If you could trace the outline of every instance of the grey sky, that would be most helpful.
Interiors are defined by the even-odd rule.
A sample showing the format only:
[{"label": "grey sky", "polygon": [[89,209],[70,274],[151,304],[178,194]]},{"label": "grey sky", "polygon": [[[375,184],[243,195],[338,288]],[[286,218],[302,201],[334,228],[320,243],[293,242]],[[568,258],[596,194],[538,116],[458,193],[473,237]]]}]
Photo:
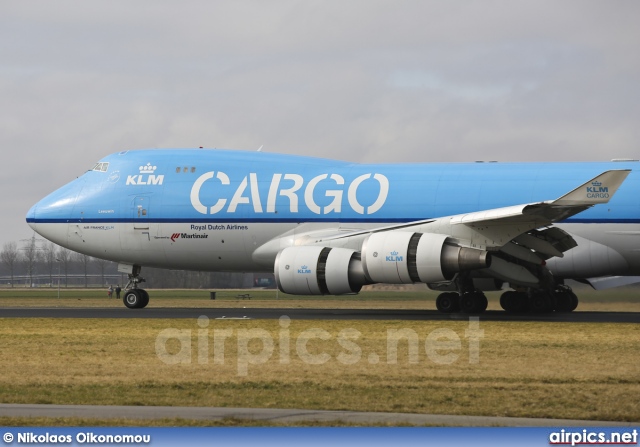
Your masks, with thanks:
[{"label": "grey sky", "polygon": [[602,160],[640,157],[640,59],[638,55],[640,2],[634,1],[251,1],[37,1],[0,3],[0,145],[2,152],[2,207],[0,244],[32,235],[23,219],[29,207],[43,196],[87,170],[104,155],[125,149],[157,147],[212,147],[255,150],[333,157],[357,162],[506,161]]}]

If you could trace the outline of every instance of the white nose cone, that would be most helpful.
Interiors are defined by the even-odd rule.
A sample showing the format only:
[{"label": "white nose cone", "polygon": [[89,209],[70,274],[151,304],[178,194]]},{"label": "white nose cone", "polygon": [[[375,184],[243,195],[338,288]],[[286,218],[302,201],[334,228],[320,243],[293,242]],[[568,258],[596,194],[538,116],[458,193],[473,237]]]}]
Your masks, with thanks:
[{"label": "white nose cone", "polygon": [[29,209],[26,218],[27,222],[32,229],[41,236],[63,247],[68,247],[68,227],[67,223],[61,222],[55,222],[51,220],[47,220],[45,216],[42,216],[43,213],[39,212],[40,208],[40,202]]},{"label": "white nose cone", "polygon": [[35,219],[36,217],[36,212],[37,204],[33,206],[32,206],[28,212],[26,216],[26,221],[29,225],[34,231],[37,231],[37,227]]}]

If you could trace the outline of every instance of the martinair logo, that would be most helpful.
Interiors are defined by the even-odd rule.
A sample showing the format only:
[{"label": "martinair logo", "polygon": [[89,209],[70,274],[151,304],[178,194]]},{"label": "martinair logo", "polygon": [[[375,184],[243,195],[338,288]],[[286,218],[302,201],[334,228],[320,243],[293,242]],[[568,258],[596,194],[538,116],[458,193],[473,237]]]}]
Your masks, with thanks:
[{"label": "martinair logo", "polygon": [[139,174],[135,175],[127,175],[126,185],[163,185],[164,175],[156,175],[157,166],[153,166],[150,162],[145,165],[139,167]]},{"label": "martinair logo", "polygon": [[587,198],[596,198],[605,199],[610,197],[609,195],[608,186],[602,186],[602,182],[595,181],[590,184],[593,186],[586,186]]},{"label": "martinair logo", "polygon": [[398,256],[399,253],[397,251],[393,251],[389,253],[391,254],[385,257],[385,261],[392,262],[402,262],[403,260],[403,256]]},{"label": "martinair logo", "polygon": [[186,233],[173,233],[170,238],[172,242],[176,242],[177,239],[207,239],[209,235],[207,234],[200,234],[196,233],[192,234]]},{"label": "martinair logo", "polygon": [[297,271],[297,273],[302,274],[310,274],[312,273],[311,269],[307,268],[309,267],[305,265],[302,265]]}]

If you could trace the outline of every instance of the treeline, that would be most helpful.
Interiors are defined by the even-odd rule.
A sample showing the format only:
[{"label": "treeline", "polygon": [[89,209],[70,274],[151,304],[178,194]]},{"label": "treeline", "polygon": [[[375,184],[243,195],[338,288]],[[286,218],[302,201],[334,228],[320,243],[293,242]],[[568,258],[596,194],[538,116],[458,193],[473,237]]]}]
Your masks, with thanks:
[{"label": "treeline", "polygon": [[[48,241],[38,239],[34,237],[18,242],[9,242],[4,244],[0,253],[0,286],[5,287],[88,287],[100,287],[119,284],[123,286],[128,282],[128,276],[118,272],[116,263],[77,253]],[[147,281],[142,287],[157,288],[186,288],[201,289],[224,288],[248,288],[257,285],[272,285],[272,275],[245,273],[226,273],[198,272],[178,270],[169,270],[143,267],[141,276]]]}]

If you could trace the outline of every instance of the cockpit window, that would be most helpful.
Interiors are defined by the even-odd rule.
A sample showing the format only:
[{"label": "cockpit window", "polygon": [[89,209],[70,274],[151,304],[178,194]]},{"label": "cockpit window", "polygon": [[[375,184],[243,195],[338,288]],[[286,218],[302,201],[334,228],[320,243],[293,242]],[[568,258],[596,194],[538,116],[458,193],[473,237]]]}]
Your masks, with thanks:
[{"label": "cockpit window", "polygon": [[101,163],[97,163],[92,170],[92,171],[107,172],[109,164],[108,162],[103,162]]}]

